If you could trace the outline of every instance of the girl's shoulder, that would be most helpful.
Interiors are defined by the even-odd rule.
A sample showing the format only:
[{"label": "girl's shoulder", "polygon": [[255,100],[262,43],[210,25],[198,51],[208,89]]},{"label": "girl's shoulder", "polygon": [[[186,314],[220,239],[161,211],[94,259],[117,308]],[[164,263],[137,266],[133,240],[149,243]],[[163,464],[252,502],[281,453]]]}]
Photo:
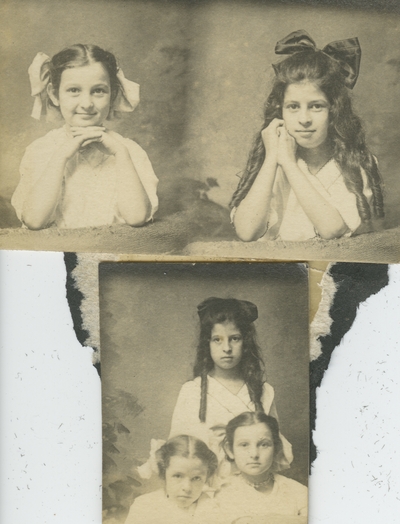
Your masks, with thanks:
[{"label": "girl's shoulder", "polygon": [[154,503],[158,503],[165,500],[166,498],[164,490],[162,488],[155,491],[138,496],[134,501],[134,503],[137,506],[149,505]]},{"label": "girl's shoulder", "polygon": [[52,129],[47,133],[41,137],[40,137],[32,142],[27,146],[26,151],[41,150],[45,148],[47,149],[57,145],[64,139],[66,135],[65,128],[61,126],[61,128]]},{"label": "girl's shoulder", "polygon": [[308,488],[304,485],[299,482],[279,474],[274,475],[275,482],[280,490],[288,491],[292,493],[296,493],[302,496],[308,492]]},{"label": "girl's shoulder", "polygon": [[191,392],[192,391],[196,391],[200,388],[201,384],[201,377],[196,377],[192,380],[190,380],[184,383],[181,388],[181,391]]},{"label": "girl's shoulder", "polygon": [[108,133],[109,133],[116,139],[125,145],[129,150],[129,151],[135,155],[143,156],[147,158],[147,155],[145,151],[138,143],[131,139],[123,136],[115,131],[109,130]]}]

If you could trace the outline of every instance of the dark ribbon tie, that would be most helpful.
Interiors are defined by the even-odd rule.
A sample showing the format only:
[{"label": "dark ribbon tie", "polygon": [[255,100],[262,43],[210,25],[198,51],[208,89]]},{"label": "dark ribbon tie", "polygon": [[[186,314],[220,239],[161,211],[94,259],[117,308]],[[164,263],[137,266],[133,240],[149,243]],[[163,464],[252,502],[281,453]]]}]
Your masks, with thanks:
[{"label": "dark ribbon tie", "polygon": [[[323,53],[340,64],[342,74],[344,83],[349,89],[353,88],[358,78],[361,56],[361,50],[358,37],[332,42],[325,46],[322,50]],[[290,55],[299,52],[309,50],[317,51],[318,49],[314,41],[306,31],[302,30],[298,30],[289,34],[288,36],[277,42],[275,49],[275,54]],[[279,63],[273,66],[279,69]]]}]

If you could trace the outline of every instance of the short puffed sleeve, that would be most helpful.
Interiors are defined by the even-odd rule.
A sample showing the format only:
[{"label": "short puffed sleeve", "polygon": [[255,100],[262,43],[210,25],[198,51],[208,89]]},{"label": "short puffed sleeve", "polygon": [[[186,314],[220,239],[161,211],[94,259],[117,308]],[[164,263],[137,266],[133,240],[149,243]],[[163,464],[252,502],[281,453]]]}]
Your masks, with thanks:
[{"label": "short puffed sleeve", "polygon": [[149,199],[152,209],[150,219],[151,220],[158,208],[158,198],[157,193],[158,179],[154,172],[152,165],[146,152],[135,142],[129,139],[124,138],[119,135],[129,152],[133,164]]},{"label": "short puffed sleeve", "polygon": [[18,218],[22,221],[22,213],[26,198],[30,193],[34,185],[43,173],[47,166],[50,159],[57,148],[58,148],[64,132],[63,128],[51,131],[47,134],[31,143],[26,149],[20,165],[20,181],[12,197],[11,202],[17,214]]},{"label": "short puffed sleeve", "polygon": [[[350,231],[350,234],[357,230],[361,224],[361,218],[357,206],[357,200],[355,194],[348,190],[343,177],[336,164],[332,162],[329,167],[330,169],[326,170],[326,174],[323,174],[320,180],[324,186],[329,196],[328,200],[337,210]],[[372,197],[372,193],[365,171],[361,168],[361,174],[363,182],[363,192],[369,204]]]}]

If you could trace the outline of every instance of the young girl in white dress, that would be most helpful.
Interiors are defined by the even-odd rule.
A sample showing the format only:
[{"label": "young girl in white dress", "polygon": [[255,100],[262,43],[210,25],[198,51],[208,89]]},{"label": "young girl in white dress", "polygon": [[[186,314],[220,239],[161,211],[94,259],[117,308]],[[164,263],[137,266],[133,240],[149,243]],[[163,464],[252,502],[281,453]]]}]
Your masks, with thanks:
[{"label": "young girl in white dress", "polygon": [[124,112],[133,111],[139,101],[139,85],[125,78],[113,54],[93,45],[77,44],[63,50],[50,58],[43,53],[38,53],[29,69],[32,92],[35,101],[32,117],[39,119],[46,114],[47,120],[63,119],[65,123],[63,127],[53,130],[28,146],[20,166],[20,182],[12,198],[12,203],[22,224],[31,229],[40,229],[52,226],[63,228],[95,227],[121,223],[133,226],[141,226],[151,219],[158,206],[156,190],[158,182],[146,153],[138,144],[106,128],[106,121]]},{"label": "young girl in white dress", "polygon": [[[230,466],[225,460],[225,453],[221,446],[225,433],[225,427],[233,417],[247,411],[262,411],[277,418],[273,387],[265,381],[263,363],[259,347],[257,343],[254,322],[258,317],[258,311],[255,304],[242,300],[211,297],[202,302],[198,307],[198,313],[200,320],[200,334],[194,370],[194,380],[188,382],[183,385],[179,394],[172,418],[170,437],[179,434],[189,434],[201,439],[215,452],[220,462],[218,476],[226,476],[230,471]],[[293,459],[291,445],[283,436],[284,450],[279,456],[279,469],[287,468]]]},{"label": "young girl in white dress", "polygon": [[228,478],[221,487],[215,498],[219,505],[221,515],[225,523],[238,522],[280,524],[306,524],[308,503],[307,488],[300,483],[276,473],[279,466],[277,459],[282,449],[282,445],[279,434],[279,427],[276,419],[261,412],[246,412],[232,419],[227,425],[224,447],[230,461],[234,461],[237,469],[237,473]]},{"label": "young girl in white dress", "polygon": [[168,441],[155,453],[160,477],[164,482],[164,488],[138,497],[131,507],[125,524],[208,524],[214,522],[214,517],[218,514],[216,502],[205,492],[208,480],[215,474],[217,466],[217,458],[204,442],[191,436],[179,435]]},{"label": "young girl in white dress", "polygon": [[370,230],[372,218],[381,218],[384,214],[381,181],[376,159],[368,149],[360,120],[353,112],[349,90],[353,88],[358,76],[361,51],[357,38],[334,42],[319,50],[310,36],[303,29],[292,33],[276,44],[275,53],[290,56],[273,66],[276,74],[272,90],[266,102],[262,129],[257,137],[245,170],[231,201],[233,223],[240,240],[275,239],[294,241],[302,241],[314,238],[330,239]]}]

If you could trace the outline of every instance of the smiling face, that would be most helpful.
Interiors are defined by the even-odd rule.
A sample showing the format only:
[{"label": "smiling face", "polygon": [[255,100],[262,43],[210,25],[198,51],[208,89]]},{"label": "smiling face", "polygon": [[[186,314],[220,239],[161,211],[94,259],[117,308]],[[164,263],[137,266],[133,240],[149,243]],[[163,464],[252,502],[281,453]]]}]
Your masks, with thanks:
[{"label": "smiling face", "polygon": [[104,67],[99,61],[86,66],[65,69],[62,74],[58,93],[53,92],[51,84],[49,87],[49,95],[53,103],[59,107],[62,115],[68,125],[82,127],[102,125],[109,113],[111,101],[111,92],[110,81],[108,73]]},{"label": "smiling face", "polygon": [[240,363],[242,356],[243,342],[243,338],[240,331],[233,322],[225,322],[220,324],[215,324],[211,332],[210,347],[210,353],[215,367],[221,370],[230,370],[235,368]]},{"label": "smiling face", "polygon": [[326,96],[320,88],[315,84],[308,81],[292,84],[287,87],[284,98],[282,111],[282,115],[287,131],[296,141],[299,146],[308,149],[313,149],[323,145],[326,141],[328,136],[329,118],[329,111],[330,105]]},{"label": "smiling face", "polygon": [[235,431],[232,450],[227,450],[229,457],[234,460],[239,470],[254,481],[262,479],[263,475],[269,471],[274,461],[274,444],[271,431],[265,423],[259,423],[248,426],[240,426]]},{"label": "smiling face", "polygon": [[199,498],[207,479],[207,467],[199,458],[188,458],[180,456],[174,456],[170,458],[169,465],[165,472],[165,485],[166,493],[170,500],[174,502],[178,507],[187,508]]}]

